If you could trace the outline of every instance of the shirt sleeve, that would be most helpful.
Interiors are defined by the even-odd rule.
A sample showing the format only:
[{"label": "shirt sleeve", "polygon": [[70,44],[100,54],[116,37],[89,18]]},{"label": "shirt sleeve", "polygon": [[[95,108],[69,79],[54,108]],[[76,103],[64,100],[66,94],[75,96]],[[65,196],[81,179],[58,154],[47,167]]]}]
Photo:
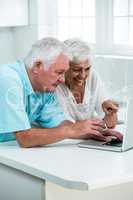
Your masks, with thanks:
[{"label": "shirt sleeve", "polygon": [[103,81],[102,81],[100,77],[96,72],[96,83],[95,81],[96,87],[96,103],[95,108],[98,115],[98,116],[102,118],[104,115],[103,109],[102,108],[102,104],[105,100],[109,99],[109,95],[105,87],[105,85]]},{"label": "shirt sleeve", "polygon": [[29,129],[31,127],[29,122],[28,117],[25,111],[24,101],[23,88],[21,81],[17,76],[7,76],[3,77],[4,76],[0,77],[0,134],[7,133],[13,133],[17,131]]},{"label": "shirt sleeve", "polygon": [[60,105],[58,101],[57,97],[55,93],[45,93],[43,97],[43,106],[41,110],[40,116],[37,121],[41,127],[50,128],[56,127],[60,125],[62,122],[66,120],[66,118]]}]

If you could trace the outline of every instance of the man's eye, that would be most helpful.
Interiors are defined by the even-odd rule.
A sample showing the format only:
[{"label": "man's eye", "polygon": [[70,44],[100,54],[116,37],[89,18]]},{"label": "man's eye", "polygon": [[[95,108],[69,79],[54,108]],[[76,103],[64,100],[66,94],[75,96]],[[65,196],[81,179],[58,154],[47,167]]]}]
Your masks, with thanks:
[{"label": "man's eye", "polygon": [[65,73],[63,72],[57,72],[58,75],[63,75]]}]

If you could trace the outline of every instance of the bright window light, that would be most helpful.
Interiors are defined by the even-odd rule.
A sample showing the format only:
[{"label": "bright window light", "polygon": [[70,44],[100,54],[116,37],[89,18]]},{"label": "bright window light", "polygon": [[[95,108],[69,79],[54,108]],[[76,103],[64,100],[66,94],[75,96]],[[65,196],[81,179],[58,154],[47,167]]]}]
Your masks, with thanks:
[{"label": "bright window light", "polygon": [[133,0],[113,0],[113,13],[114,37],[114,44],[125,45],[129,46],[133,45],[133,11]]},{"label": "bright window light", "polygon": [[57,0],[57,37],[62,40],[63,40],[67,39],[71,37],[75,37],[80,38],[85,40],[89,43],[96,43],[95,32],[95,0]]}]

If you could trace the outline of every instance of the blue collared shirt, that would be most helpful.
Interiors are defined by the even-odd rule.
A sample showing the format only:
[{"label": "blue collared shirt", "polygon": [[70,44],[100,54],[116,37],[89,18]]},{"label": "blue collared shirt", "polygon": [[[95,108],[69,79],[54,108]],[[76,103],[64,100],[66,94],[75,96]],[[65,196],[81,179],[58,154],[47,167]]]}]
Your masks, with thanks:
[{"label": "blue collared shirt", "polygon": [[65,117],[63,112],[57,100],[55,93],[46,92],[44,93],[40,93],[34,92],[31,84],[23,61],[18,61],[14,64],[2,65],[0,68],[0,141],[6,141],[15,139],[15,132],[23,130],[30,129],[32,125],[35,125],[47,128],[51,128],[56,127],[64,121]]}]

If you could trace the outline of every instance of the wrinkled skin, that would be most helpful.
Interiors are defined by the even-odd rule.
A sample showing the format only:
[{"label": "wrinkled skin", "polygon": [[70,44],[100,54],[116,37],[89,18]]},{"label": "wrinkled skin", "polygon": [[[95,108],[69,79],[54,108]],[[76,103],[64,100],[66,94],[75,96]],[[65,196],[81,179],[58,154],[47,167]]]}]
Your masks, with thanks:
[{"label": "wrinkled skin", "polygon": [[98,141],[109,142],[113,139],[116,139],[118,141],[122,141],[123,139],[123,134],[113,129],[106,129],[108,130],[104,130],[102,131],[101,129],[100,133],[105,137],[99,137],[99,135],[93,135],[95,134],[91,135],[91,133],[88,138],[83,138],[86,139],[93,139]]},{"label": "wrinkled skin", "polygon": [[106,142],[110,142],[112,139],[112,138],[117,140],[118,141],[122,141],[123,139],[123,134],[113,129],[110,129],[106,128],[104,120],[96,119],[94,121],[92,120],[93,122],[97,122],[99,123],[99,127],[97,123],[97,130],[95,126],[95,128],[98,132],[99,131],[99,133],[97,132],[98,133],[93,134],[95,133],[90,133],[87,135],[82,137],[78,137],[78,139],[93,139],[98,141],[102,141],[106,143]]},{"label": "wrinkled skin", "polygon": [[123,134],[115,130],[111,129],[108,129],[100,132],[106,137],[106,142],[110,142],[112,139],[113,138],[114,138],[118,141],[122,141],[123,139]]},{"label": "wrinkled skin", "polygon": [[123,134],[113,129],[117,125],[118,121],[117,114],[119,107],[119,106],[115,101],[107,100],[108,101],[104,101],[102,105],[103,110],[105,114],[105,116],[103,120],[106,125],[106,129],[102,130],[101,132],[105,137],[106,135],[106,141],[104,142],[109,142],[114,138],[118,141],[122,141],[123,139]]},{"label": "wrinkled skin", "polygon": [[[81,62],[71,62],[69,63],[70,67],[68,71],[66,72],[65,77],[66,81],[65,83],[67,86],[71,91],[77,103],[82,103],[83,101],[85,86],[86,80],[89,76],[91,67],[91,61],[89,60],[85,60]],[[103,102],[102,107],[105,114],[105,116],[101,124],[102,127],[100,129],[96,129],[102,134],[93,134],[89,133],[88,135],[80,137],[77,138],[80,139],[92,139],[102,141],[108,142],[106,141],[111,141],[111,137],[116,137],[117,140],[122,141],[123,136],[122,135],[122,134],[114,130],[112,130],[116,125],[118,120],[117,117],[118,105],[116,102],[109,100]],[[108,129],[104,129],[107,127],[108,127]],[[106,123],[106,127],[105,125]]]},{"label": "wrinkled skin", "polygon": [[78,104],[83,102],[83,100],[85,88],[86,79],[87,79],[90,73],[91,66],[91,62],[88,58],[88,60],[84,60],[79,62],[71,62],[69,63],[70,67],[68,71],[66,72],[65,77],[66,82],[65,83],[69,89],[70,89],[72,93],[75,98],[75,99]]},{"label": "wrinkled skin", "polygon": [[103,119],[105,123],[108,128],[114,128],[116,125],[118,121],[117,114],[119,106],[116,102],[109,100],[107,100],[103,102],[102,107],[105,114],[104,119]]}]

